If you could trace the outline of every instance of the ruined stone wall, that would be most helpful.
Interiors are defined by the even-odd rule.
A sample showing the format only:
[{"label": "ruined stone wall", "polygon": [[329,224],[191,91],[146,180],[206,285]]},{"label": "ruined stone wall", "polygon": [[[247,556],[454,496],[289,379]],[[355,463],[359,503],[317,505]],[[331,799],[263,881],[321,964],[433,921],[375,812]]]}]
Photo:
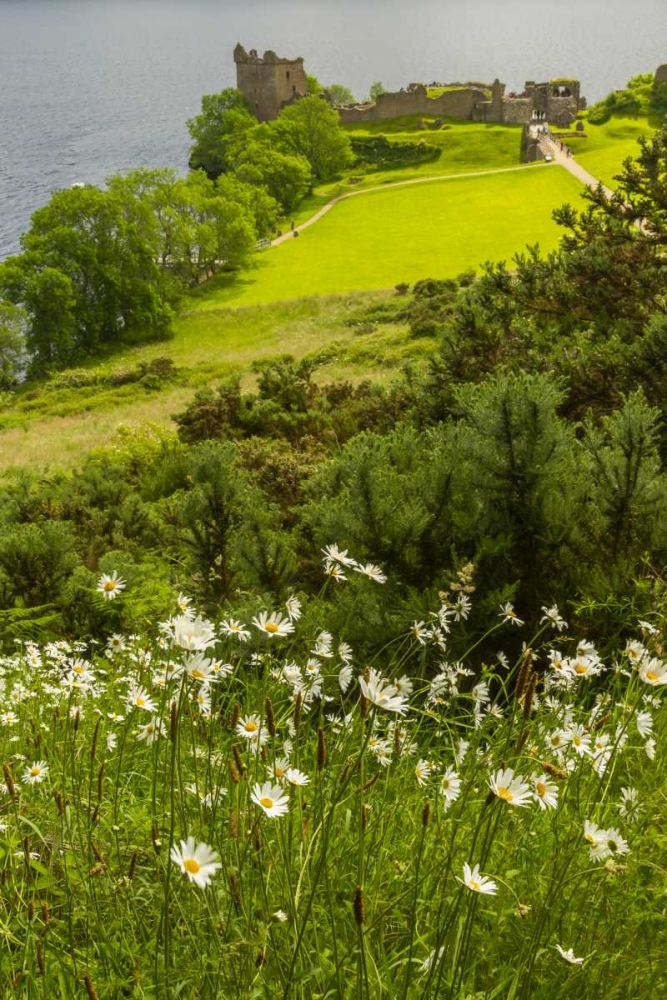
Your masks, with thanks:
[{"label": "ruined stone wall", "polygon": [[376,103],[357,107],[340,109],[340,121],[345,124],[359,122],[380,121],[404,115],[413,115],[417,114],[459,118],[466,120],[472,120],[476,103],[487,100],[486,95],[483,91],[470,88],[448,91],[435,98],[429,98],[425,87],[419,85],[411,90],[381,94],[377,99]]},{"label": "ruined stone wall", "polygon": [[503,121],[508,124],[524,124],[528,122],[532,119],[534,105],[533,98],[503,98]]},{"label": "ruined stone wall", "polygon": [[549,95],[547,99],[546,110],[547,118],[550,123],[562,126],[569,126],[576,118],[579,108],[579,100],[576,96],[560,97]]},{"label": "ruined stone wall", "polygon": [[293,60],[280,58],[269,49],[261,58],[254,49],[247,53],[239,43],[234,52],[237,74],[237,87],[244,96],[254,114],[261,122],[275,119],[282,107],[307,93],[307,81],[301,57]]}]

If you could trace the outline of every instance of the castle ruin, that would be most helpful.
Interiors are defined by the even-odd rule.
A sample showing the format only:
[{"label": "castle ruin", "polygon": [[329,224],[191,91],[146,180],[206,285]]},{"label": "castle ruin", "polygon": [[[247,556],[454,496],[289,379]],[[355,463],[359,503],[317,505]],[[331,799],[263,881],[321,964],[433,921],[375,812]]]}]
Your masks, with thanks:
[{"label": "castle ruin", "polygon": [[[428,87],[420,83],[411,84],[407,89],[379,95],[376,101],[338,109],[342,124],[380,121],[404,115],[427,115],[490,123],[527,124],[537,115],[554,125],[564,127],[569,126],[586,106],[586,100],[581,97],[579,80],[559,79],[544,83],[526,82],[523,92],[506,94],[506,86],[497,79],[491,85],[476,83],[450,85],[435,96],[430,96]],[[247,52],[239,42],[233,52],[237,73],[237,86],[260,123],[275,119],[282,108],[307,94],[307,82],[302,58],[290,59],[281,58],[269,49],[261,58],[254,49]]]},{"label": "castle ruin", "polygon": [[552,124],[563,127],[568,126],[575,120],[578,112],[586,108],[586,100],[580,96],[580,82],[570,79],[537,83],[529,80],[521,93],[506,93],[506,86],[497,79],[490,85],[478,84],[454,85],[437,96],[430,97],[428,88],[422,84],[413,84],[406,90],[381,94],[375,102],[340,109],[341,122],[345,124],[384,120],[403,115],[421,114],[491,123],[526,124],[538,114]]},{"label": "castle ruin", "polygon": [[290,59],[280,58],[271,50],[266,51],[261,58],[254,49],[248,53],[240,43],[234,48],[234,58],[237,74],[237,88],[243,94],[250,108],[260,122],[264,122],[275,119],[282,107],[307,94],[307,81],[302,58]]}]

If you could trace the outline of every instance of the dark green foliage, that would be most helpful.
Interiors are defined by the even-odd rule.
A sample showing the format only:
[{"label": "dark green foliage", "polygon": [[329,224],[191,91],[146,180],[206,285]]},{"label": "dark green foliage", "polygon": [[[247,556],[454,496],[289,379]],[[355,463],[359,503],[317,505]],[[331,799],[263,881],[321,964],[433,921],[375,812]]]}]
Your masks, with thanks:
[{"label": "dark green foliage", "polygon": [[316,179],[323,181],[334,178],[353,162],[349,136],[340,124],[337,112],[320,98],[308,96],[280,111],[280,120],[292,123],[296,127],[294,133],[296,145],[295,152],[305,157],[310,163],[313,174]]},{"label": "dark green foliage", "polygon": [[65,583],[78,561],[74,550],[75,536],[72,526],[63,521],[47,520],[38,524],[18,523],[6,528],[0,540],[0,591],[3,596],[2,603],[4,607],[13,605],[29,608],[40,605],[55,604],[62,595]]},{"label": "dark green foliage", "polygon": [[[47,206],[33,214],[30,230],[22,237],[23,252],[0,265],[0,295],[23,308],[20,323],[32,369],[60,368],[82,357],[112,349],[118,345],[170,336],[173,307],[186,288],[221,270],[245,266],[258,238],[274,229],[279,207],[263,185],[258,188],[229,175],[214,183],[200,170],[180,179],[173,170],[140,168],[123,176],[109,177],[107,191],[90,186],[55,193]],[[18,342],[9,343],[5,335],[5,356],[16,370]],[[8,309],[4,304],[0,316],[0,334]],[[157,386],[157,381],[147,378],[146,387]],[[2,340],[0,336],[0,369],[2,364]]]},{"label": "dark green foliage", "polygon": [[603,124],[613,116],[625,117],[648,114],[650,110],[659,111],[660,98],[659,85],[655,86],[653,74],[639,74],[630,79],[625,89],[612,91],[601,101],[593,105],[588,111],[588,120],[593,124],[598,125]]},{"label": "dark green foliage", "polygon": [[379,561],[391,575],[412,584],[426,586],[450,559],[450,550],[454,543],[455,487],[461,460],[457,434],[453,428],[444,427],[437,432],[430,432],[423,436],[409,428],[400,428],[386,435],[360,434],[316,476],[309,490],[316,497],[308,509],[307,518],[320,545],[334,541],[353,551],[358,559]]},{"label": "dark green foliage", "polygon": [[237,452],[231,443],[206,442],[192,449],[186,460],[188,489],[174,495],[168,507],[168,520],[174,525],[180,542],[187,553],[191,578],[196,584],[198,593],[209,603],[219,603],[230,599],[239,586],[250,584],[279,593],[290,578],[295,568],[295,560],[287,535],[275,531],[275,516],[259,490],[251,485],[239,466]]},{"label": "dark green foliage", "polygon": [[228,88],[217,94],[202,96],[202,109],[200,114],[189,120],[187,124],[193,143],[190,153],[189,166],[194,170],[203,169],[212,180],[233,167],[229,150],[239,138],[254,127],[255,121],[241,93],[233,88]]},{"label": "dark green foliage", "polygon": [[[18,476],[0,492],[0,595],[8,612],[24,613],[33,626],[100,635],[172,613],[174,595],[182,589],[210,614],[222,613],[232,601],[281,600],[296,579],[305,592],[320,593],[324,580],[317,549],[334,541],[361,561],[378,562],[390,579],[381,587],[352,572],[336,604],[334,624],[352,626],[355,653],[370,656],[424,615],[464,562],[476,563],[476,617],[466,625],[466,642],[480,637],[498,618],[498,602],[513,598],[521,615],[536,624],[546,601],[578,607],[582,631],[618,634],[647,609],[667,559],[666,509],[667,319],[664,246],[667,242],[667,131],[640,145],[637,161],[626,164],[617,198],[588,192],[583,212],[566,205],[556,213],[565,234],[560,249],[544,257],[535,246],[516,259],[514,267],[487,264],[480,279],[466,273],[455,280],[426,279],[398,294],[353,307],[345,322],[366,337],[393,323],[407,324],[413,336],[429,336],[436,348],[390,383],[324,383],[318,368],[328,353],[295,361],[289,356],[256,365],[257,388],[242,393],[239,379],[200,392],[176,419],[180,440],[138,440],[124,450],[90,456],[75,475]],[[99,573],[117,570],[129,585],[115,602],[105,602],[94,590]],[[173,376],[171,362],[164,358],[121,374],[123,380],[160,381]],[[169,178],[144,175],[131,180],[163,205],[175,194]],[[60,321],[70,316],[65,283],[56,279],[54,301],[63,293]],[[60,377],[62,384],[87,387],[84,368]],[[187,187],[207,200],[211,182],[194,178]],[[230,199],[239,180],[226,175],[221,181]],[[152,222],[138,213],[135,222],[150,233]],[[275,123],[285,138],[294,128]],[[163,226],[161,238],[176,240]]]},{"label": "dark green foliage", "polygon": [[397,142],[388,140],[385,136],[375,136],[363,137],[351,136],[351,147],[358,164],[380,170],[398,169],[436,161],[441,156],[441,149],[426,143]]}]

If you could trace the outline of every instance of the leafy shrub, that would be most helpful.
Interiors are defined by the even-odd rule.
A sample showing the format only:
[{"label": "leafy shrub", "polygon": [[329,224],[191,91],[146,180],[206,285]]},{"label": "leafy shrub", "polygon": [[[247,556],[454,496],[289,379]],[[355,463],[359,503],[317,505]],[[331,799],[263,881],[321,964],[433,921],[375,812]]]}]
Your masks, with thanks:
[{"label": "leafy shrub", "polygon": [[401,142],[390,141],[384,136],[352,136],[351,141],[352,149],[358,164],[376,170],[386,170],[399,169],[435,161],[441,157],[441,148],[425,143]]}]

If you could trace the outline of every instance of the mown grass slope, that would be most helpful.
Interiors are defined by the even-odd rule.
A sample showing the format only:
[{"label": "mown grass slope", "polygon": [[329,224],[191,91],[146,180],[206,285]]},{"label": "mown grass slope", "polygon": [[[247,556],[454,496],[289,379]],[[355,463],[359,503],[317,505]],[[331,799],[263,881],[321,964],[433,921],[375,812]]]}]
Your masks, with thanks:
[{"label": "mown grass slope", "polygon": [[435,122],[443,120],[432,117],[415,115],[399,117],[381,122],[362,123],[346,126],[351,137],[385,136],[393,142],[423,144],[438,147],[441,156],[435,161],[399,169],[362,171],[352,167],[349,175],[335,182],[318,186],[313,194],[303,202],[295,216],[296,222],[303,222],[334,196],[397,181],[517,166],[520,159],[521,127],[509,125],[491,125],[444,118],[444,125],[434,128]]},{"label": "mown grass slope", "polygon": [[582,186],[563,169],[554,165],[500,174],[399,187],[344,200],[297,239],[258,255],[255,268],[233,278],[220,278],[201,300],[201,308],[272,302],[300,297],[390,287],[400,282],[413,282],[426,276],[449,277],[487,261],[509,258],[529,244],[539,243],[546,250],[557,244],[560,232],[551,217],[552,210],[564,202],[576,202]]}]

